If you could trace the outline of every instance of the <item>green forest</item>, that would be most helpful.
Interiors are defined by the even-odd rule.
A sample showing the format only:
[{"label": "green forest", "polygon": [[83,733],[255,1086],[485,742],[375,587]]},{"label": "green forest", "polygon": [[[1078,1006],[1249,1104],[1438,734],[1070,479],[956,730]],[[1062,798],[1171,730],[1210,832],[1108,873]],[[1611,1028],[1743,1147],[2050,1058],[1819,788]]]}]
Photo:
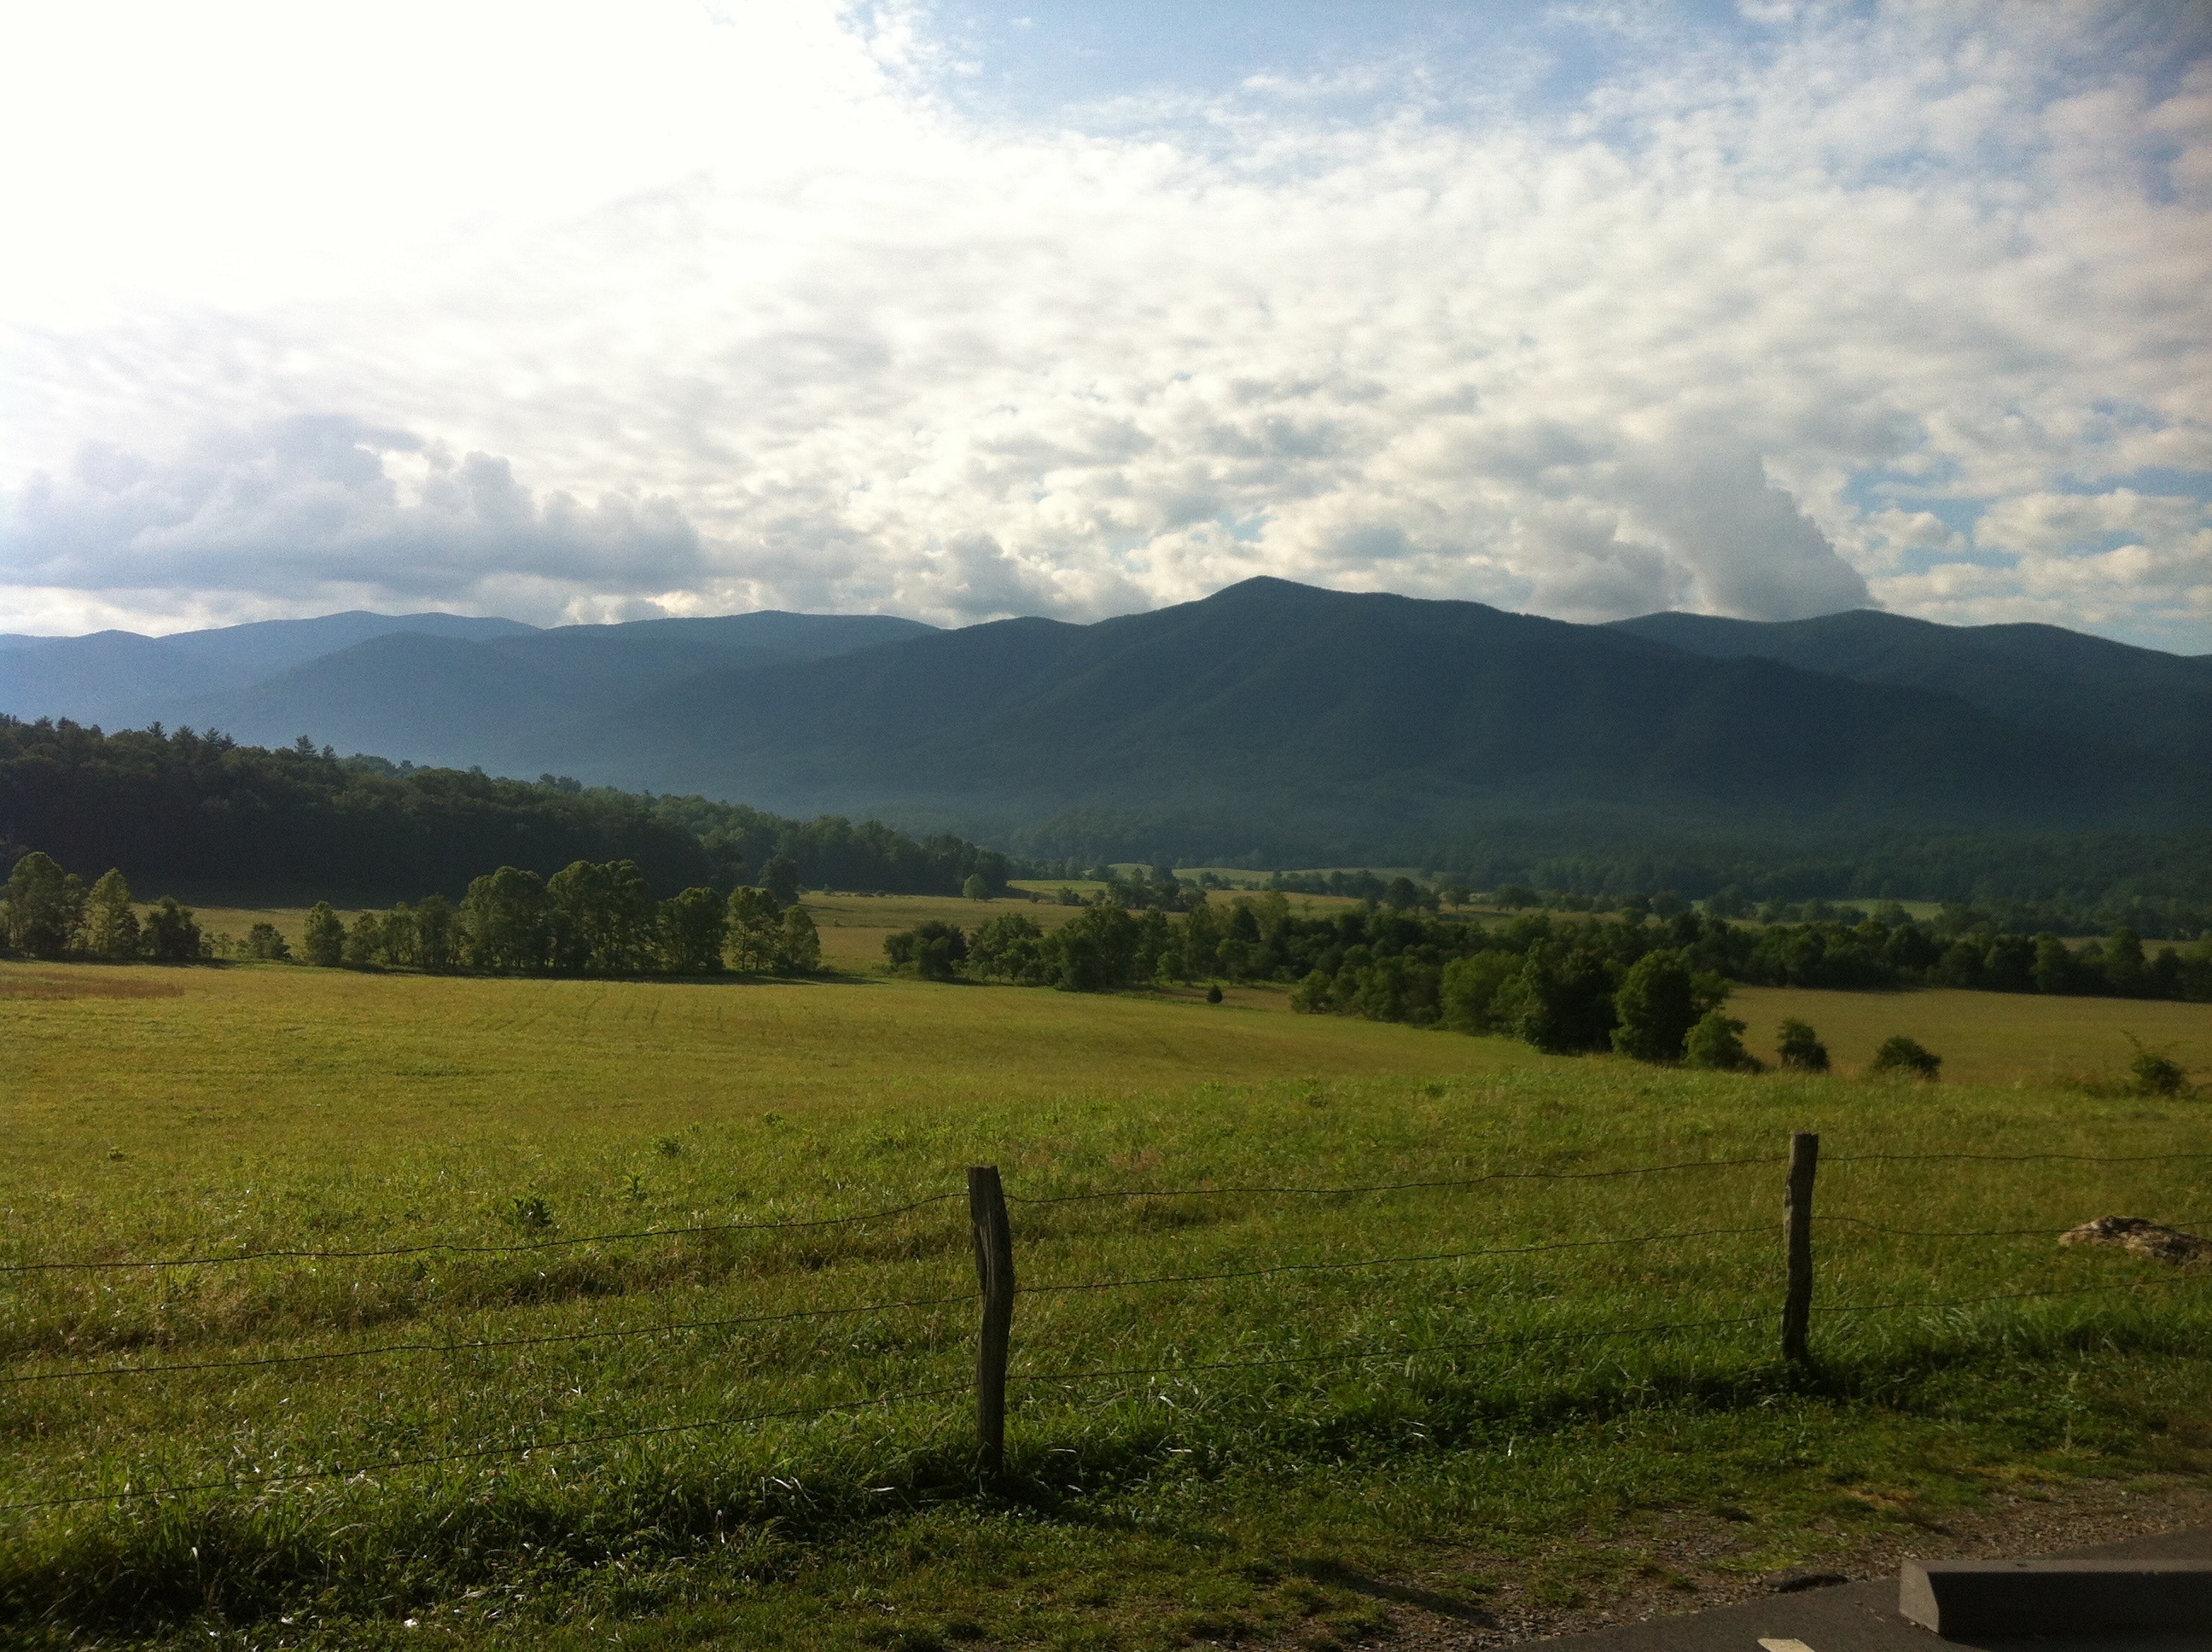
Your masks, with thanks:
[{"label": "green forest", "polygon": [[654,890],[731,889],[757,881],[777,856],[793,861],[809,886],[902,893],[957,893],[973,875],[996,889],[1013,871],[1007,857],[950,835],[921,841],[879,823],[829,817],[803,823],[701,798],[631,794],[547,774],[534,783],[317,750],[307,743],[272,750],[184,728],[106,732],[70,723],[0,718],[0,866],[36,847],[70,866],[116,866],[135,884],[255,892],[268,900],[331,898],[351,905],[416,899],[434,890],[456,900],[484,869],[508,865],[550,878],[575,862],[633,861]]}]

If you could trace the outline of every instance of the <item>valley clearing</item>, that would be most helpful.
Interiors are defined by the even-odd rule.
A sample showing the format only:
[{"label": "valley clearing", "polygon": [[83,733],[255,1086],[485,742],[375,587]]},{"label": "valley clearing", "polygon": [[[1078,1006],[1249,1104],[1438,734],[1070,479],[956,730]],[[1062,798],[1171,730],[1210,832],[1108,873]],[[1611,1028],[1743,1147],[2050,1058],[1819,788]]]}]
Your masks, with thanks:
[{"label": "valley clearing", "polygon": [[[2212,1063],[2212,1007],[2081,999],[1740,990],[1733,1001],[1763,1055],[1783,1015],[1813,1021],[1844,1069],[1833,1077],[1716,1075],[1537,1054],[1516,1042],[1286,1012],[1279,992],[1102,996],[845,975],[802,983],[483,980],[262,965],[174,969],[0,964],[7,1081],[0,1090],[0,1640],[40,1645],[1158,1649],[1211,1641],[1323,1648],[1394,1631],[1459,1646],[1655,1591],[1689,1604],[1748,1578],[2044,1509],[2186,1502],[2212,1463],[2212,1273],[2056,1237],[2108,1213],[2212,1224],[2212,1101],[2127,1094],[2128,1033],[2203,1074]],[[982,1476],[974,1447],[976,1299],[963,1166],[1002,1169],[1018,1271],[1006,1475]],[[1810,1364],[1779,1359],[1784,1163],[1793,1129],[1821,1133]],[[1851,1070],[1899,1030],[1947,1056],[1940,1084],[1864,1082]]]}]

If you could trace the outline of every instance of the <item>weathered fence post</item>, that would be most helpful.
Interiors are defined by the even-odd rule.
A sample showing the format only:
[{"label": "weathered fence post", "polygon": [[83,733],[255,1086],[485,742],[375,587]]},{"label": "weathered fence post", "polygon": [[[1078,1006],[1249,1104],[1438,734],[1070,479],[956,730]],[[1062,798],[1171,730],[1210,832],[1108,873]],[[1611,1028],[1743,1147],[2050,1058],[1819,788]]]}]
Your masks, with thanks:
[{"label": "weathered fence post", "polygon": [[996,1166],[972,1166],[966,1172],[977,1271],[982,1302],[978,1350],[977,1427],[985,1472],[994,1478],[1004,1470],[1006,1387],[1016,1286],[1011,1228],[1000,1173]]},{"label": "weathered fence post", "polygon": [[1813,1206],[1820,1138],[1817,1133],[1800,1131],[1792,1133],[1787,1194],[1787,1290],[1782,1324],[1783,1354],[1786,1361],[1801,1364],[1808,1360],[1808,1338],[1814,1282],[1812,1248]]}]

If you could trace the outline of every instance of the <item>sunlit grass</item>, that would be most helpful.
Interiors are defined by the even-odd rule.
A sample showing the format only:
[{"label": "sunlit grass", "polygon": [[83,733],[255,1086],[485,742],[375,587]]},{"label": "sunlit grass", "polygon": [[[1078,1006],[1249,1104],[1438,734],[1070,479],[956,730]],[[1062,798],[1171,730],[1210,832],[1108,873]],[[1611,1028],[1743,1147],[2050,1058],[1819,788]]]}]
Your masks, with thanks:
[{"label": "sunlit grass", "polygon": [[[2212,1419],[2212,1293],[2140,1258],[2057,1248],[2049,1232],[2102,1213],[2209,1217],[2207,1162],[1977,1164],[1848,1162],[1873,1152],[2212,1153],[2204,1102],[2137,1101],[2063,1087],[1706,1076],[1536,1055],[1515,1043],[1225,1005],[860,979],[793,985],[494,981],[276,968],[159,971],[0,968],[11,1081],[0,1095],[0,1260],[532,1243],[613,1232],[811,1218],[955,1196],[854,1226],[640,1237],[543,1249],[15,1275],[0,1291],[6,1375],[430,1345],[426,1351],[88,1383],[15,1381],[0,1392],[0,1503],[214,1480],[240,1488],[0,1517],[0,1596],[22,1632],[399,1642],[408,1615],[476,1642],[767,1645],[951,1643],[1170,1646],[1206,1631],[1352,1635],[1375,1608],[1332,1579],[1352,1566],[1478,1592],[1476,1551],[1557,1567],[1564,1540],[1630,1555],[1636,1508],[1747,1509],[1741,1564],[1771,1564],[2013,1477],[2191,1467]],[[974,1308],[961,1166],[1003,1167],[1020,1269],[1010,1479],[979,1487],[969,1439]],[[1754,1008],[1813,1018],[1845,1060],[1861,1015],[1977,1064],[1963,1043],[1978,1005],[2013,1019],[2008,1038],[2087,1044],[2151,1005],[2037,1022],[2050,1000],[1796,993]],[[1823,1224],[1814,1374],[1777,1363],[1781,1157],[1793,1127],[1824,1133],[1820,1210],[1874,1224]],[[1761,1163],[1622,1179],[1518,1181],[1358,1194],[1031,1201],[1111,1190],[1412,1182],[1743,1157]],[[255,1486],[256,1478],[666,1427],[687,1430],[410,1470]],[[1051,1285],[1482,1250],[1517,1253],[1091,1292]],[[866,1303],[912,1303],[881,1315],[665,1328]],[[2043,1230],[1972,1242],[1883,1235],[1881,1228]],[[1695,1230],[1698,1238],[1603,1248],[1523,1248]],[[854,1409],[720,1428],[688,1424],[852,1402]],[[181,997],[118,999],[102,982],[173,982]],[[7,981],[82,981],[75,997],[9,994]],[[1948,1023],[1893,1018],[1930,998]],[[1851,1304],[1965,1303],[1858,1315]]]}]

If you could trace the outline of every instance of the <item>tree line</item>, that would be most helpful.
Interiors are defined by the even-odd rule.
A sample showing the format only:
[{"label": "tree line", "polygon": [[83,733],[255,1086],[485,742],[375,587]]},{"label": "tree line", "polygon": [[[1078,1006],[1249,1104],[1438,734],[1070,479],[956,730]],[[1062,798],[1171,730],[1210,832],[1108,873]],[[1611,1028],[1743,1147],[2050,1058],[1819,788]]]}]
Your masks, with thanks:
[{"label": "tree line", "polygon": [[320,902],[307,914],[302,949],[307,963],[325,967],[393,967],[518,975],[713,975],[732,969],[748,974],[806,975],[818,970],[822,958],[817,929],[790,878],[778,878],[780,890],[744,885],[727,893],[701,884],[658,900],[635,862],[578,862],[546,879],[526,869],[504,867],[473,880],[458,908],[441,897],[357,914],[349,924],[329,902]]},{"label": "tree line", "polygon": [[[1752,905],[1844,898],[1869,905],[1895,898],[1955,902],[1997,915],[2003,927],[2079,935],[2125,926],[2145,937],[2186,940],[2212,932],[2212,829],[2179,832],[1875,833],[1835,847],[1717,841],[1676,833],[1665,820],[1639,821],[1633,831],[1573,818],[1535,823],[1498,822],[1477,837],[1372,835],[1252,843],[1204,820],[1143,820],[1075,811],[1005,840],[1039,866],[1044,855],[1076,857],[1054,862],[1070,877],[1100,859],[1158,860],[1265,871],[1271,866],[1390,864],[1427,867],[1426,881],[1483,890],[1516,884],[1581,897],[1606,910],[1634,892],[1673,890],[1697,902],[1731,890]],[[1364,895],[1357,873],[1285,873],[1290,892]]]},{"label": "tree line", "polygon": [[82,956],[110,962],[188,963],[207,957],[207,945],[192,911],[168,896],[159,900],[141,917],[123,873],[112,867],[89,887],[45,853],[33,852],[17,859],[0,895],[0,950],[12,956],[49,960]]},{"label": "tree line", "polygon": [[[530,870],[506,865],[471,881],[459,903],[440,895],[345,918],[326,900],[308,911],[297,961],[315,966],[520,974],[711,975],[726,972],[805,975],[821,968],[820,940],[812,916],[799,902],[793,863],[771,857],[769,887],[743,885],[728,892],[700,884],[659,900],[635,861],[574,862],[548,879]],[[191,909],[166,896],[140,917],[124,874],[112,868],[89,887],[42,852],[21,857],[0,894],[0,950],[30,958],[187,963],[227,955],[270,962],[295,961],[291,944],[273,924],[258,921],[240,941],[206,936]]]},{"label": "tree line", "polygon": [[808,886],[951,895],[975,874],[997,890],[1015,871],[1007,857],[952,836],[918,840],[876,822],[793,821],[704,799],[640,796],[548,774],[533,782],[335,754],[307,743],[274,750],[241,744],[220,733],[160,728],[110,733],[70,722],[0,717],[0,871],[34,847],[72,866],[112,865],[139,884],[211,886],[289,899],[319,891],[360,905],[437,890],[455,900],[485,866],[515,865],[549,878],[575,861],[634,861],[656,889],[757,887],[777,856],[795,863]]},{"label": "tree line", "polygon": [[1747,1060],[1723,1005],[1733,983],[1860,989],[1940,984],[2004,991],[2212,1000],[2212,938],[2151,951],[2129,930],[2076,947],[2050,933],[2027,935],[1984,930],[1949,937],[1914,920],[1814,921],[1756,928],[1689,910],[1586,919],[1536,911],[1498,924],[1384,905],[1312,916],[1294,913],[1279,890],[1175,914],[1102,902],[1048,934],[1021,911],[997,914],[969,932],[939,921],[886,938],[890,967],[939,981],[966,977],[1090,991],[1212,979],[1288,983],[1296,1010],[1515,1036],[1559,1054],[1613,1048],[1659,1061],[1697,1056],[1708,1066]]}]

